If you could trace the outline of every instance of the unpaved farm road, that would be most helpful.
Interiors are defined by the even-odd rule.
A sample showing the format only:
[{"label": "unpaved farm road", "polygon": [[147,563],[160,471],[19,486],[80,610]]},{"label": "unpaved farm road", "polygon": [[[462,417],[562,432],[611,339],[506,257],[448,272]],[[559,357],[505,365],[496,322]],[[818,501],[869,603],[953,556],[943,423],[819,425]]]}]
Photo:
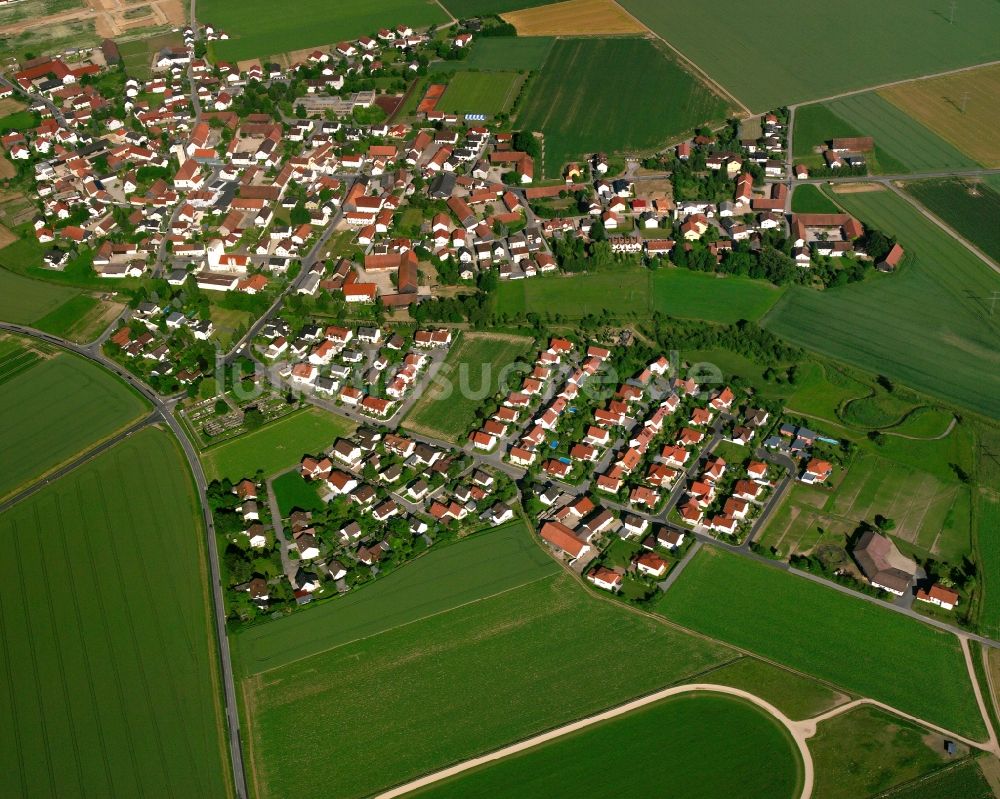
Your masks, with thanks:
[{"label": "unpaved farm road", "polygon": [[748,701],[776,718],[790,733],[798,749],[803,762],[804,770],[801,799],[809,799],[812,793],[814,781],[814,767],[806,741],[810,734],[809,722],[794,722],[771,704],[751,693],[728,686],[705,683],[695,683],[665,689],[592,716],[584,718],[482,756],[471,759],[389,790],[377,795],[376,799],[393,799],[474,768],[499,760],[595,724],[626,714],[644,706],[673,696],[698,692],[709,692],[731,695]]},{"label": "unpaved farm road", "polygon": [[[811,799],[815,776],[814,765],[807,743],[816,733],[818,724],[862,705],[871,705],[900,716],[975,748],[1000,756],[1000,748],[985,710],[977,682],[973,679],[977,702],[989,731],[988,741],[976,742],[878,701],[866,698],[860,698],[842,704],[817,716],[799,721],[792,720],[770,703],[747,691],[728,686],[708,683],[693,683],[664,689],[592,716],[587,717],[481,756],[457,764],[380,793],[374,799],[393,799],[486,764],[492,763],[585,728],[631,712],[645,706],[671,697],[690,693],[707,692],[729,695],[748,701],[772,716],[785,727],[793,739],[802,759],[803,767],[803,781],[799,799]],[[969,674],[974,676],[968,642],[964,637],[961,641]]]}]

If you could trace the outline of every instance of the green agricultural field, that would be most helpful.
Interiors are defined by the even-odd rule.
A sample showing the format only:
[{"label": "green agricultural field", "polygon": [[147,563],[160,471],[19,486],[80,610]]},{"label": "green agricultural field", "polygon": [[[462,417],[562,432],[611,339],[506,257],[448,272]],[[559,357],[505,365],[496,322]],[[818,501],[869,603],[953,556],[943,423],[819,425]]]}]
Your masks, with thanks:
[{"label": "green agricultural field", "polygon": [[678,268],[656,270],[652,278],[652,309],[675,317],[703,319],[716,322],[731,323],[744,319],[753,321],[761,318],[780,298],[784,290],[763,281],[733,276],[725,277]]},{"label": "green agricultural field", "polygon": [[[477,557],[471,565],[449,575],[467,587],[465,605],[452,600],[427,607],[428,616],[379,633],[380,582],[358,591],[359,600],[373,603],[358,632],[371,636],[333,649],[244,680],[242,688],[248,719],[242,726],[249,742],[250,766],[260,797],[363,796],[674,683],[687,681],[734,655],[727,648],[681,632],[593,596],[570,576],[559,574],[512,587],[502,595],[483,598],[482,577],[510,579],[511,568],[493,566],[490,558]],[[338,767],[325,770],[319,780],[314,769],[316,752]],[[299,631],[299,645],[308,645],[313,631]],[[333,618],[339,599],[325,606]],[[400,571],[400,576],[420,567],[416,562]],[[451,545],[459,551],[475,539]],[[273,624],[276,631],[297,616]],[[302,612],[301,619],[316,614],[320,609]],[[372,768],[372,755],[377,752],[378,768]]]},{"label": "green agricultural field", "polygon": [[752,657],[744,657],[712,671],[704,677],[705,682],[733,687],[748,691],[772,704],[792,720],[812,718],[848,701],[850,697],[817,681]]},{"label": "green agricultural field", "polygon": [[252,475],[261,469],[265,475],[271,475],[297,464],[304,455],[317,453],[329,448],[337,437],[347,435],[355,426],[345,418],[314,408],[284,417],[258,430],[210,448],[200,454],[208,480],[227,478],[235,480]]},{"label": "green agricultural field", "polygon": [[815,773],[815,795],[830,799],[856,799],[863,796],[872,796],[941,767],[948,758],[944,750],[942,738],[913,723],[871,706],[861,706],[819,724],[816,735],[808,741],[814,759]]},{"label": "green agricultural field", "polygon": [[[782,19],[759,13],[738,0],[725,0],[711,5],[689,8],[661,0],[622,0],[622,5],[756,112],[763,112],[781,105],[831,97],[847,91],[1000,59],[1000,43],[994,33],[1000,26],[1000,6],[991,0],[971,0],[957,9],[952,23],[948,7],[932,0],[888,0],[875,4],[861,0],[844,0],[833,13],[824,0],[799,0],[792,15]],[[724,46],[716,36],[707,35],[721,20],[728,21]],[[760,43],[781,41],[780,53]]]},{"label": "green agricultural field", "polygon": [[726,323],[741,319],[756,320],[763,316],[784,291],[765,282],[737,277],[724,277],[678,268],[663,268],[653,271],[641,268],[613,268],[607,270],[564,276],[555,276],[504,282],[497,289],[495,311],[499,314],[558,314],[567,319],[579,319],[588,315],[599,315],[605,311],[620,319],[646,319],[655,311],[682,318],[696,318]]},{"label": "green agricultural field", "polygon": [[[835,115],[875,138],[877,148],[889,154],[893,160],[902,163],[908,171],[927,171],[937,169],[965,169],[978,167],[976,162],[903,111],[874,92],[849,96],[831,101],[826,104]],[[889,171],[890,164],[883,164],[884,171]]]},{"label": "green agricultural field", "polygon": [[590,314],[599,315],[606,309],[617,318],[644,318],[650,315],[652,272],[639,268],[616,269],[565,276],[546,276],[526,280],[501,282],[495,293],[497,314],[560,314],[565,318],[578,319]]},{"label": "green agricultural field", "polygon": [[147,402],[138,394],[100,367],[82,358],[62,352],[35,364],[0,385],[0,405],[4,410],[4,421],[0,429],[0,449],[3,453],[4,468],[0,472],[0,496],[5,496],[23,484],[44,474],[136,420],[149,408]]},{"label": "green agricultural field", "polygon": [[552,0],[447,0],[443,4],[453,16],[459,19],[478,16],[505,13],[548,4]]},{"label": "green agricultural field", "polygon": [[436,436],[458,443],[476,424],[476,412],[485,400],[501,390],[509,391],[519,387],[524,375],[528,370],[523,359],[532,345],[532,339],[517,336],[470,333],[464,333],[452,347],[444,364],[431,385],[413,406],[402,424],[416,432]]},{"label": "green agricultural field", "polygon": [[72,288],[30,279],[4,269],[0,268],[0,320],[16,324],[31,325],[41,318],[56,311],[81,294]]},{"label": "green agricultural field", "polygon": [[237,4],[227,0],[203,0],[198,8],[199,19],[229,34],[230,40],[212,42],[212,52],[216,58],[230,61],[257,58],[355,39],[363,35],[372,35],[381,28],[405,24],[417,29],[448,22],[447,16],[439,4],[425,0],[369,0],[363,3],[340,4],[333,15],[328,3],[318,0],[306,0],[296,5],[295,14],[289,14],[286,7],[264,0],[246,0]]},{"label": "green agricultural field", "polygon": [[[730,553],[706,548],[699,552],[657,606],[666,617],[709,636],[729,642],[860,695],[871,697],[971,738],[982,739],[986,731],[973,694],[957,638],[866,601]],[[733,602],[735,596],[748,601]]]},{"label": "green agricultural field", "polygon": [[[428,799],[490,799],[498,795],[498,786],[516,786],[520,799],[541,799],[593,795],[596,784],[614,784],[615,795],[628,799],[666,795],[696,799],[716,799],[723,796],[798,797],[802,782],[802,760],[788,732],[777,721],[746,701],[722,694],[700,694],[674,697],[465,773],[413,794]],[[652,752],[670,753],[670,765],[642,767]]]},{"label": "green agricultural field", "polygon": [[[677,63],[666,51],[646,38],[603,38],[557,39],[538,78],[533,81],[517,119],[517,127],[544,133],[544,172],[547,177],[559,176],[563,165],[597,151],[640,153],[653,150],[701,125],[719,121],[726,115],[726,105],[721,99]],[[647,88],[655,86],[655,101]]]},{"label": "green agricultural field", "polygon": [[436,546],[416,561],[378,581],[305,613],[296,614],[280,623],[258,625],[241,632],[232,643],[241,667],[248,675],[269,671],[332,649],[346,646],[396,628],[403,627],[461,606],[499,595],[555,574],[559,567],[531,538],[522,522],[512,522],[456,543]]},{"label": "green agricultural field", "polygon": [[869,165],[872,172],[890,174],[947,169],[969,169],[978,166],[974,161],[935,133],[875,92],[867,92],[796,109],[793,136],[793,145],[795,158],[807,164],[817,166],[823,163],[822,157],[813,150],[833,137],[854,136],[873,136],[875,141],[875,153]]},{"label": "green agricultural field", "polygon": [[995,638],[1000,638],[1000,534],[1000,495],[986,489],[980,489],[976,496],[975,513],[975,521],[978,532],[979,551],[985,583],[979,617],[983,634]]},{"label": "green agricultural field", "polygon": [[792,198],[792,212],[797,213],[839,213],[840,209],[817,186],[810,184],[794,187]]},{"label": "green agricultural field", "polygon": [[1000,417],[1000,314],[990,316],[990,299],[1000,288],[1000,277],[969,250],[928,219],[903,198],[890,191],[836,194],[838,202],[862,221],[898,237],[911,259],[898,274],[883,276],[824,292],[798,287],[790,289],[763,320],[765,327],[797,344],[904,383],[920,391],[994,417]]},{"label": "green agricultural field", "polygon": [[438,104],[438,109],[447,113],[465,114],[470,113],[493,115],[504,113],[508,110],[516,97],[523,77],[520,73],[507,71],[476,72],[460,71],[449,78],[446,91]]},{"label": "green agricultural field", "polygon": [[440,62],[433,65],[433,71],[439,72],[473,70],[494,71],[536,71],[541,69],[555,40],[551,37],[486,37],[475,39],[468,56],[461,60]]},{"label": "green agricultural field", "polygon": [[192,480],[177,442],[163,431],[146,429],[0,515],[0,531],[8,551],[0,566],[0,603],[5,645],[0,652],[0,666],[5,682],[5,723],[0,726],[0,763],[8,776],[6,794],[22,796],[225,796],[231,794],[213,632],[210,625],[203,527]]},{"label": "green agricultural field", "polygon": [[975,182],[958,179],[940,179],[914,182],[905,184],[905,190],[929,210],[970,242],[996,261],[1000,260],[1000,192],[984,182]]}]

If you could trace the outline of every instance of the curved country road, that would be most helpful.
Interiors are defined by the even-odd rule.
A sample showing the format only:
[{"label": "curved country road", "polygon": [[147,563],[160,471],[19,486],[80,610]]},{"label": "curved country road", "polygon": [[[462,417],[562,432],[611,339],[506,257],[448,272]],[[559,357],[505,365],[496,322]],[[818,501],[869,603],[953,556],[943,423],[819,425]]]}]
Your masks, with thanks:
[{"label": "curved country road", "polygon": [[474,768],[502,759],[587,727],[628,713],[645,706],[673,696],[698,692],[709,692],[730,695],[747,701],[771,715],[786,728],[796,744],[803,763],[803,780],[800,799],[808,799],[812,795],[814,780],[814,766],[806,741],[811,733],[807,722],[794,722],[774,706],[752,693],[732,687],[707,683],[694,683],[664,689],[595,715],[584,718],[541,734],[417,779],[377,795],[375,799],[393,799]]}]

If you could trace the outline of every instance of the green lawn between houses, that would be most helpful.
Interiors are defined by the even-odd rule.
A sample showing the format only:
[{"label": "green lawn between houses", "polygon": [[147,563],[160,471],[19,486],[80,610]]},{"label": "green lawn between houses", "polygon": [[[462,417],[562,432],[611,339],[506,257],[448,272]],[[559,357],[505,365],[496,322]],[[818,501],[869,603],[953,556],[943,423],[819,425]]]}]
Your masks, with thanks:
[{"label": "green lawn between houses", "polygon": [[714,549],[702,549],[667,593],[659,600],[657,610],[670,619],[705,634],[729,642],[856,693],[878,700],[977,741],[986,735],[957,638],[863,600],[739,556]]},{"label": "green lawn between houses", "polygon": [[354,40],[363,35],[374,35],[380,28],[404,25],[417,29],[447,22],[447,16],[441,5],[431,0],[367,0],[363,3],[340,3],[332,14],[330,4],[322,0],[305,0],[296,4],[294,14],[290,14],[286,6],[266,0],[244,0],[236,4],[230,0],[202,0],[198,7],[199,20],[227,33],[231,38],[212,42],[212,52],[216,58],[229,61],[257,58],[324,45],[331,45],[343,40]]},{"label": "green lawn between houses", "polygon": [[797,213],[840,213],[840,208],[816,186],[811,184],[794,187],[792,198],[792,212]]},{"label": "green lawn between houses", "polygon": [[[673,697],[460,775],[413,794],[428,799],[491,799],[515,784],[520,799],[548,799],[594,795],[596,785],[613,783],[615,796],[630,799],[667,795],[695,799],[715,799],[726,796],[797,797],[801,790],[803,764],[791,736],[779,722],[745,700],[721,694],[698,694]],[[668,763],[650,753],[670,754]]]},{"label": "green lawn between houses", "polygon": [[[875,5],[865,0],[842,0],[833,11],[825,0],[797,0],[793,14],[777,18],[737,0],[721,0],[710,5],[692,6],[661,0],[621,0],[623,6],[758,113],[786,104],[831,97],[843,92],[1000,59],[1000,42],[994,33],[1000,28],[1000,6],[992,0],[968,0],[956,8],[952,23],[948,5],[932,0],[883,0]],[[781,42],[778,49],[767,44]]]},{"label": "green lawn between houses", "polygon": [[67,461],[136,420],[149,409],[148,403],[129,387],[93,363],[71,354],[61,352],[38,362],[0,385],[0,405],[3,409],[3,423],[0,427],[0,450],[5,467],[0,471],[0,496],[5,496],[20,486]]},{"label": "green lawn between houses", "polygon": [[[529,371],[524,356],[528,355],[533,339],[464,332],[452,346],[444,365],[436,375],[433,383],[412,407],[402,425],[462,444],[462,438],[475,423],[477,410],[487,398],[497,393],[499,387],[509,391],[520,387],[523,376]],[[512,364],[522,363],[522,369],[510,368]]]},{"label": "green lawn between houses", "polygon": [[0,726],[0,761],[10,796],[228,796],[230,791],[213,633],[210,625],[202,523],[190,474],[177,443],[166,432],[147,428],[0,515],[0,531],[9,555],[0,561],[0,615],[5,645],[0,651],[0,671],[4,676],[5,723]]},{"label": "green lawn between houses", "polygon": [[[364,796],[386,787],[696,675],[735,657],[730,649],[686,634],[593,596],[559,568],[531,538],[519,522],[432,550],[414,563],[353,593],[280,621],[251,628],[234,637],[234,655],[245,676],[240,683],[252,772],[260,797]],[[309,767],[317,750],[337,766],[318,779]],[[370,753],[378,752],[379,768],[371,768]]]},{"label": "green lawn between houses", "polygon": [[863,282],[822,292],[793,286],[763,319],[764,326],[794,343],[905,383],[920,391],[995,418],[1000,417],[1000,314],[990,315],[991,296],[1000,290],[1000,276],[903,198],[888,190],[835,195],[838,203],[866,224],[898,237],[908,254],[908,263],[895,275],[875,275]]},{"label": "green lawn between houses", "polygon": [[207,479],[211,480],[226,477],[234,481],[255,474],[259,469],[266,475],[271,475],[297,464],[305,454],[316,454],[332,446],[336,438],[346,435],[355,427],[348,419],[315,408],[311,408],[284,417],[257,430],[205,450],[201,456]]},{"label": "green lawn between houses", "polygon": [[[517,127],[544,133],[544,175],[557,178],[565,164],[596,152],[643,152],[655,149],[701,125],[719,122],[726,116],[726,103],[677,63],[666,50],[649,39],[622,37],[557,39],[538,77],[532,83],[517,118]],[[655,87],[656,100],[651,100],[649,87]],[[536,180],[542,171],[536,164]]]}]

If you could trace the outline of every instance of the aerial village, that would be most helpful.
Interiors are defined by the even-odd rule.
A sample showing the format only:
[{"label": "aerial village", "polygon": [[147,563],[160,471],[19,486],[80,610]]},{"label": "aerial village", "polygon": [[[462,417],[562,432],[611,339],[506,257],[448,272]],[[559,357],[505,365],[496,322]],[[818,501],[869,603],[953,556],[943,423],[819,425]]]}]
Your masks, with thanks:
[{"label": "aerial village", "polygon": [[[793,480],[821,486],[837,475],[837,442],[783,421],[781,411],[726,383],[705,384],[665,353],[634,365],[634,347],[570,336],[543,341],[520,382],[495,399],[461,446],[399,428],[448,355],[454,330],[420,324],[421,314],[455,286],[475,287],[485,279],[522,280],[564,270],[580,253],[719,270],[784,246],[797,282],[833,280],[832,258],[893,272],[905,256],[898,243],[878,239],[848,214],[791,214],[787,202],[786,115],[780,110],[721,132],[704,131],[649,159],[619,164],[602,152],[566,166],[561,182],[537,186],[533,138],[435,109],[442,88],[431,84],[410,122],[369,121],[373,107],[394,112],[400,98],[351,89],[361,75],[392,74],[404,80],[425,69],[441,39],[403,25],[311,54],[286,70],[272,64],[211,64],[197,54],[193,30],[185,30],[186,47],[160,52],[150,80],[104,80],[118,69],[112,42],[81,63],[46,58],[26,65],[2,92],[27,94],[40,126],[3,136],[2,145],[14,163],[32,174],[42,210],[32,223],[48,269],[90,268],[100,281],[133,288],[133,301],[104,344],[105,352],[162,392],[197,394],[219,343],[218,308],[254,311],[258,321],[231,333],[225,344],[272,370],[276,384],[252,409],[270,419],[284,412],[285,394],[343,416],[357,427],[321,452],[303,452],[296,477],[316,489],[322,508],[282,510],[262,474],[210,487],[217,530],[225,538],[230,616],[242,621],[343,593],[390,570],[441,540],[513,520],[522,505],[547,546],[595,587],[637,602],[653,594],[692,545],[707,538],[745,549]],[[859,580],[875,590],[901,595],[918,571],[876,531],[858,546]],[[862,169],[871,140],[830,140],[825,169]],[[208,436],[242,423],[246,407],[219,417],[187,407],[187,422]],[[364,325],[322,323],[310,311],[344,308],[372,320]],[[930,585],[919,598],[946,606],[957,599]],[[473,47],[474,33],[462,32],[447,40],[452,48]],[[294,313],[270,313],[280,298],[295,298]],[[202,38],[225,36],[206,25]]]}]

